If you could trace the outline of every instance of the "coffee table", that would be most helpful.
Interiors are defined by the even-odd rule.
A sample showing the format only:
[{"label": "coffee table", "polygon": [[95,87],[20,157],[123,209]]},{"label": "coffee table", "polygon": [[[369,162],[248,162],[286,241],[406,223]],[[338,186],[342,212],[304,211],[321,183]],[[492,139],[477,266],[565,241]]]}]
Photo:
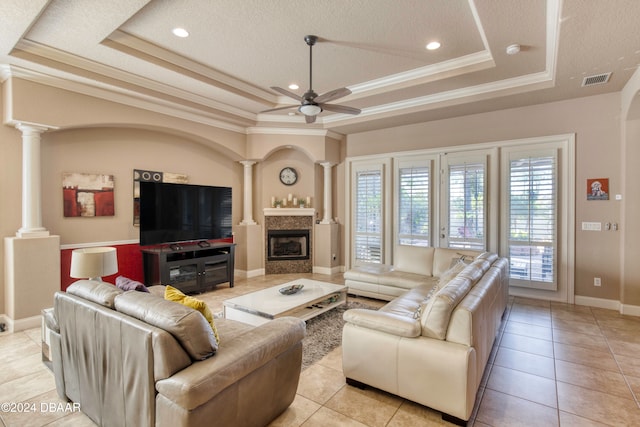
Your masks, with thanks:
[{"label": "coffee table", "polygon": [[[340,285],[308,279],[300,279],[226,300],[223,303],[224,318],[230,319],[257,326],[279,317],[291,316],[306,320],[346,303],[347,295],[347,286]],[[293,295],[284,295],[279,292],[280,288],[288,287],[294,285],[303,285],[302,289]]]}]

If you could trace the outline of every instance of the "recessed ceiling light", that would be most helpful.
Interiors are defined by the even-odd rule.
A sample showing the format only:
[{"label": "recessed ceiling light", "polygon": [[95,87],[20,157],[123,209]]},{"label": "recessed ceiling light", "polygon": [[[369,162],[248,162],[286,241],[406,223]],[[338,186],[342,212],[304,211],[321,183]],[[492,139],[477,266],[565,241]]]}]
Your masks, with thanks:
[{"label": "recessed ceiling light", "polygon": [[299,89],[299,85],[298,85],[294,83],[288,86],[288,88],[292,90],[296,90]]},{"label": "recessed ceiling light", "polygon": [[518,44],[512,44],[508,46],[507,45],[506,52],[509,55],[515,55],[519,53],[521,49],[521,46]]},{"label": "recessed ceiling light", "polygon": [[436,41],[431,41],[433,42],[429,42],[426,46],[426,49],[431,50],[435,50],[439,48],[440,48],[441,44],[440,43]]},{"label": "recessed ceiling light", "polygon": [[185,38],[189,36],[189,33],[186,29],[178,27],[172,30],[172,33],[176,36],[181,38]]}]

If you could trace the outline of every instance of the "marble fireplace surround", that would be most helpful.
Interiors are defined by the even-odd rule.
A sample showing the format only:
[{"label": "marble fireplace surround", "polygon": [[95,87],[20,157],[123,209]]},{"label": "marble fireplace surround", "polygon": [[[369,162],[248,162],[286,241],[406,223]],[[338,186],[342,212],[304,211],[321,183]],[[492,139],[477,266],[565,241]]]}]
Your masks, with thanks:
[{"label": "marble fireplace surround", "polygon": [[[265,274],[311,273],[313,270],[313,228],[315,216],[315,209],[311,208],[268,208],[263,210],[265,221],[265,246],[264,250],[265,268]],[[298,260],[268,260],[268,233],[273,230],[308,230],[309,234],[309,255],[308,259]]]}]

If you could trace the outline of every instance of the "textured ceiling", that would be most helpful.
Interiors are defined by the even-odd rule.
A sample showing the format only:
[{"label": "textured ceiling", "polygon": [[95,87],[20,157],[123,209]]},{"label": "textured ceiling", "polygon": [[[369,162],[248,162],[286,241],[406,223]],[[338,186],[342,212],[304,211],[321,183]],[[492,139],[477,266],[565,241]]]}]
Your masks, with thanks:
[{"label": "textured ceiling", "polygon": [[[9,73],[45,77],[51,84],[77,82],[76,90],[91,94],[91,88],[103,88],[133,100],[144,99],[148,108],[167,105],[187,116],[240,131],[255,127],[312,127],[346,133],[621,90],[640,63],[640,33],[637,29],[640,2],[636,0],[595,1],[591,0],[311,0],[112,0],[105,2],[82,0],[2,0],[0,7],[4,25],[0,26],[0,64],[9,64]],[[363,109],[359,116],[323,112],[316,123],[308,125],[294,108],[264,115],[260,111],[278,106],[293,105],[297,102],[268,89],[272,86],[286,87],[297,82],[299,96],[309,87],[309,49],[303,38],[309,33],[321,37],[313,52],[313,89],[319,93],[346,86],[353,94],[333,102]],[[580,87],[584,76],[613,71],[609,84],[586,88]],[[179,25],[191,33],[187,39],[175,38],[170,30]],[[520,54],[508,56],[504,49],[515,42],[523,46]],[[423,47],[432,39],[442,43],[440,50],[428,51]]]}]

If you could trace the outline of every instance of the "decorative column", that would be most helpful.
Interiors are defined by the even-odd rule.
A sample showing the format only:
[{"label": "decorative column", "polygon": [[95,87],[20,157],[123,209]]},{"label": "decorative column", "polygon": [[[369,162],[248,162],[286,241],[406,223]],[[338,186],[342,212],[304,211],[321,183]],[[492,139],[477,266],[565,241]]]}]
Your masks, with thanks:
[{"label": "decorative column", "polygon": [[253,196],[252,191],[252,167],[257,161],[246,160],[240,162],[244,167],[244,202],[243,219],[239,225],[254,225],[257,223],[253,220],[252,213],[252,200]]},{"label": "decorative column", "polygon": [[329,162],[323,162],[319,164],[324,167],[324,194],[323,219],[321,220],[321,224],[330,224],[334,222],[331,216],[332,214],[332,168],[333,164]]},{"label": "decorative column", "polygon": [[49,236],[49,232],[42,225],[41,177],[41,160],[40,156],[41,134],[49,128],[32,125],[19,124],[15,127],[22,132],[22,225],[16,234],[17,237],[44,237]]}]

